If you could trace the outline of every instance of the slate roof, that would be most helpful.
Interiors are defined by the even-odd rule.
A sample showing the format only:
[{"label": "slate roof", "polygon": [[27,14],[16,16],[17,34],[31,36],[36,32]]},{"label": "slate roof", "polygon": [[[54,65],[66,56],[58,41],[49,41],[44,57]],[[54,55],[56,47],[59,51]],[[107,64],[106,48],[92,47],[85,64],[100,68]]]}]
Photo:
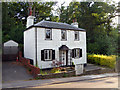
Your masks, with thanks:
[{"label": "slate roof", "polygon": [[85,29],[75,27],[75,26],[65,23],[58,22],[46,21],[42,21],[40,22],[35,24],[30,27],[40,27],[49,28],[62,29],[72,30],[85,31]]}]

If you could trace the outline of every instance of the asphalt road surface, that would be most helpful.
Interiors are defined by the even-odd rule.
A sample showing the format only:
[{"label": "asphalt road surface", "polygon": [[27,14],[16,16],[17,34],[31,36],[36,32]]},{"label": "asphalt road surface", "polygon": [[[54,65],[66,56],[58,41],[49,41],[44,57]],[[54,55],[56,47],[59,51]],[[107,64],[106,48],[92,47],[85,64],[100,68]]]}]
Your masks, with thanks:
[{"label": "asphalt road surface", "polygon": [[34,88],[118,88],[118,77],[105,77],[107,78],[102,78],[90,80],[81,81],[71,82],[66,83],[54,84],[46,84],[41,86],[33,87]]},{"label": "asphalt road surface", "polygon": [[28,80],[34,77],[28,73],[27,74],[27,69],[18,62],[2,62],[2,82],[4,83],[8,82],[12,82],[15,81],[13,82],[22,80],[25,81],[23,80]]}]

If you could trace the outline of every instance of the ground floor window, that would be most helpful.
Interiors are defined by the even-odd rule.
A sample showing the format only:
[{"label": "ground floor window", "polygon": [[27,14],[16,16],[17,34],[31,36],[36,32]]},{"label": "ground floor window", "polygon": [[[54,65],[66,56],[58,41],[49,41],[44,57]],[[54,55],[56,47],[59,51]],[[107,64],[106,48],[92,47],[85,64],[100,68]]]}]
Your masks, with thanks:
[{"label": "ground floor window", "polygon": [[45,55],[44,60],[52,60],[52,50],[44,50],[44,57]]},{"label": "ground floor window", "polygon": [[50,61],[55,59],[55,50],[49,49],[43,49],[45,50],[41,50],[41,60],[46,61]]},{"label": "ground floor window", "polygon": [[82,57],[82,49],[78,48],[74,48],[72,51],[72,57],[74,58],[78,58]]}]

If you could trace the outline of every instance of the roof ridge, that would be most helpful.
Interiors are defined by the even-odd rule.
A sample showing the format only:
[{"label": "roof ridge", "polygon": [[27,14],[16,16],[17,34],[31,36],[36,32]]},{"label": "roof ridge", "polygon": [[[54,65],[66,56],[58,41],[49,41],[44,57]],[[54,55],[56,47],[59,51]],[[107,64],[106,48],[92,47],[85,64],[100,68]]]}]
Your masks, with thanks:
[{"label": "roof ridge", "polygon": [[43,20],[39,22],[33,25],[33,26],[40,27],[51,28],[62,29],[75,30],[85,31],[85,29],[79,28],[74,26],[67,23],[57,22],[51,21],[47,21]]}]

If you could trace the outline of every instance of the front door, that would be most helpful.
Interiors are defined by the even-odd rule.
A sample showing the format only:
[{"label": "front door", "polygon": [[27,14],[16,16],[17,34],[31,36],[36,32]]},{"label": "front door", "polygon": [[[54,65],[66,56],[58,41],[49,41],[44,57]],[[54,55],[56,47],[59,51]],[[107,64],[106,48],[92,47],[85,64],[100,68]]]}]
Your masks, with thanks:
[{"label": "front door", "polygon": [[62,62],[62,65],[60,66],[68,66],[68,51],[66,50],[61,50],[60,53],[59,57],[60,55],[60,62]]}]

